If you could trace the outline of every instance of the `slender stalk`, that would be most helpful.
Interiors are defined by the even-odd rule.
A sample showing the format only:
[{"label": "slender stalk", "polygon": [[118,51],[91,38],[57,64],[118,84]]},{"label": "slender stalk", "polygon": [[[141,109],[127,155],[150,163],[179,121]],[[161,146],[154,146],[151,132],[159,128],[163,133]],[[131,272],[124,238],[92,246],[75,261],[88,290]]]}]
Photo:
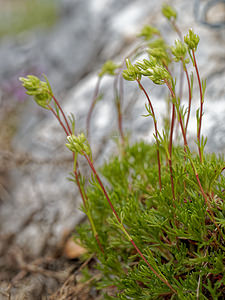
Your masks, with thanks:
[{"label": "slender stalk", "polygon": [[51,94],[52,97],[54,101],[58,107],[60,111],[61,112],[67,126],[69,133],[72,134],[72,132],[67,119],[62,108],[61,107],[59,103],[53,94]]},{"label": "slender stalk", "polygon": [[[203,189],[201,183],[199,179],[198,173],[197,173],[193,163],[191,160],[191,164],[197,181],[201,192],[207,206],[209,211],[209,213],[211,217],[213,222],[222,238],[223,238],[222,232],[221,231],[218,225],[215,220],[213,213],[211,209],[211,206]],[[184,141],[185,149],[185,153],[188,149],[189,150],[188,144],[187,143],[186,134],[183,123],[180,112],[179,113],[179,121],[181,128],[182,133]],[[172,95],[173,96],[175,96],[173,92]],[[173,90],[171,89],[170,89],[171,91]]]},{"label": "slender stalk", "polygon": [[[75,179],[78,186],[79,191],[82,198],[82,199],[85,209],[87,209],[87,207],[85,199],[83,194],[81,188],[79,180],[79,178],[78,174],[76,170],[74,170]],[[59,116],[58,116],[50,105],[48,105],[48,107],[52,112],[57,119],[64,130],[67,136],[70,134],[68,132],[61,120]],[[63,111],[60,105],[59,104],[58,102],[57,105],[64,116],[65,116]],[[68,129],[71,133],[71,129],[68,123],[69,122],[66,122],[68,127]],[[75,157],[75,156],[74,152],[73,155],[73,161]]]},{"label": "slender stalk", "polygon": [[157,156],[158,166],[159,182],[160,192],[162,188],[161,177],[161,165],[160,158],[159,147],[158,134],[157,123],[155,115],[154,109],[149,96],[147,92],[141,83],[140,80],[137,79],[137,83],[144,93],[148,101],[149,106],[151,110],[152,115],[154,124],[155,132],[157,147]]},{"label": "slender stalk", "polygon": [[[122,72],[125,64],[126,59],[130,57],[135,54],[137,55],[135,56],[141,55],[139,54],[144,53],[144,48],[146,48],[146,44],[142,45],[142,44],[136,47],[126,56],[122,63],[118,73],[114,82],[115,98],[115,99],[119,99],[120,101],[119,100],[117,104],[118,120],[118,126],[122,141],[122,143],[123,145],[125,140],[124,136],[122,124],[122,123],[121,102],[123,98],[123,79],[121,75]],[[117,86],[118,78],[120,78],[119,85],[119,94],[118,91]],[[139,53],[138,54],[138,49],[141,52]],[[161,36],[160,33],[159,36]]]},{"label": "slender stalk", "polygon": [[99,237],[97,233],[96,232],[95,238],[98,245],[100,249],[103,254],[105,253],[102,245],[99,239]]},{"label": "slender stalk", "polygon": [[171,22],[172,26],[177,33],[181,41],[182,41],[182,34],[180,30],[175,21],[176,20],[171,20]]},{"label": "slender stalk", "polygon": [[188,86],[189,100],[188,107],[188,111],[185,127],[185,136],[187,133],[187,129],[189,121],[191,109],[192,95],[190,81],[187,69],[185,66],[184,69],[186,75]]},{"label": "slender stalk", "polygon": [[[83,194],[80,183],[78,174],[76,170],[74,170],[74,174],[77,185],[82,199],[85,210],[87,211],[87,205],[85,197]],[[74,157],[74,152],[73,154],[73,159]]]},{"label": "slender stalk", "polygon": [[[178,111],[178,121],[180,124],[183,137],[184,141],[184,145],[185,147],[189,146],[187,144],[186,131],[184,127],[183,122],[182,120],[180,111]],[[176,98],[174,91],[173,92],[172,88],[168,82],[166,82],[168,88],[169,88],[172,98],[176,99],[174,98]]]},{"label": "slender stalk", "polygon": [[[172,111],[171,126],[170,130],[169,147],[169,157],[168,157],[170,173],[171,182],[171,186],[173,198],[173,204],[175,207],[175,202],[176,198],[175,197],[175,193],[173,177],[172,160],[172,154],[173,136],[174,129],[175,117],[176,113],[175,112],[175,105],[176,104],[172,103]],[[175,95],[173,91],[171,86],[170,85],[166,79],[165,82],[170,91],[172,98],[175,98]]]},{"label": "slender stalk", "polygon": [[[77,186],[78,186],[79,193],[80,193],[85,210],[91,225],[93,232],[94,236],[99,247],[102,253],[104,254],[104,251],[99,239],[98,234],[95,227],[92,217],[89,212],[88,209],[86,199],[87,201],[87,196],[85,195],[84,194],[81,188],[80,182],[78,174],[76,170],[74,170],[74,174]],[[66,118],[62,108],[61,107],[59,103],[54,96],[53,100],[54,99],[63,116],[68,128],[69,132],[68,134],[68,132],[61,120],[54,110],[49,104],[48,107],[52,112],[57,119],[61,126],[65,132],[68,137],[69,133],[72,134],[72,131],[69,125],[67,118]],[[75,159],[75,155],[73,152],[73,160]],[[78,164],[77,162],[77,166],[78,168]]]},{"label": "slender stalk", "polygon": [[48,106],[48,107],[57,119],[61,126],[64,130],[67,136],[69,135],[68,131],[67,130],[62,122],[60,118],[56,113],[53,108],[49,105]]},{"label": "slender stalk", "polygon": [[[173,108],[172,109],[172,115],[171,126],[170,135],[169,150],[170,156],[172,152],[173,136],[174,127],[175,117],[175,105],[176,104],[172,103]],[[174,92],[171,86],[167,80],[165,80],[165,82],[170,92],[173,99],[177,98],[176,97]]]},{"label": "slender stalk", "polygon": [[180,79],[179,94],[179,98],[182,99],[183,93],[183,84],[184,80],[183,71],[183,65],[181,61],[180,68]]},{"label": "slender stalk", "polygon": [[[213,222],[222,238],[223,238],[223,235],[218,225],[215,220],[213,213],[211,209],[211,206],[203,189],[197,172],[196,173],[196,169],[192,161],[191,160],[191,164],[197,181],[202,195],[204,199],[206,205],[207,205],[209,213]],[[178,113],[179,117],[179,121],[181,128],[182,133],[184,141],[185,152],[189,149],[186,137],[186,131],[185,131],[183,123],[180,112]],[[171,88],[167,87],[170,89],[172,97],[175,97],[175,95]],[[170,164],[170,159],[169,162]],[[170,166],[171,168],[171,165]],[[171,183],[172,185],[172,182]]]},{"label": "slender stalk", "polygon": [[193,58],[194,64],[194,65],[196,72],[199,86],[200,98],[200,111],[199,124],[198,128],[197,137],[199,145],[198,146],[200,162],[202,163],[202,159],[201,146],[200,141],[201,143],[201,127],[202,123],[203,109],[203,99],[202,86],[199,73],[197,64],[195,56],[195,52],[193,48],[192,51]]},{"label": "slender stalk", "polygon": [[[74,170],[75,179],[78,186],[79,191],[81,195],[82,199],[85,209],[87,209],[87,207],[85,199],[81,188],[78,174],[76,170]],[[58,116],[50,105],[48,105],[48,107],[52,112],[57,119],[64,130],[67,136],[70,134],[68,132],[61,120],[59,116]],[[65,116],[63,111],[60,105],[59,104],[58,102],[57,105],[64,116]],[[68,121],[65,123],[67,123],[68,129],[71,133],[72,132],[70,127],[68,123]],[[73,161],[75,157],[75,156],[74,152],[73,155]],[[66,121],[66,118],[65,119]]]},{"label": "slender stalk", "polygon": [[[122,125],[122,117],[121,106],[121,102],[123,94],[123,85],[121,76],[121,72],[119,72],[115,78],[114,81],[114,96],[117,110],[118,126],[118,127],[122,142],[123,145],[124,143],[124,137]],[[119,84],[119,92],[118,89],[118,82]]]},{"label": "slender stalk", "polygon": [[200,182],[198,173],[195,172],[195,176],[197,180],[199,187],[205,202],[208,208],[208,210],[212,219],[213,222],[222,238],[223,238],[223,235],[218,225],[215,220],[213,213],[211,209],[211,206],[207,198],[207,196],[204,191],[202,187],[201,182]]},{"label": "slender stalk", "polygon": [[102,77],[98,77],[97,83],[95,89],[92,101],[90,108],[88,112],[86,124],[86,127],[87,137],[90,143],[90,138],[89,134],[90,132],[90,124],[93,111],[98,99],[99,90]]},{"label": "slender stalk", "polygon": [[129,240],[136,250],[141,257],[146,263],[152,272],[164,283],[175,293],[177,293],[175,289],[170,285],[168,281],[161,277],[158,273],[150,264],[144,256],[140,249],[138,247],[130,236],[123,224],[116,211],[107,193],[99,176],[98,175],[96,170],[93,164],[90,159],[86,154],[84,151],[83,154],[87,161],[93,173],[96,177],[99,184],[113,212],[122,229],[128,238]]},{"label": "slender stalk", "polygon": [[97,179],[102,190],[114,214],[120,224],[122,223],[121,220],[116,212],[114,207],[104,187],[102,182],[95,169],[93,164],[90,159],[86,154],[84,151],[83,154],[85,157],[89,165]]},{"label": "slender stalk", "polygon": [[171,77],[172,78],[173,78],[172,74],[170,70],[166,64],[164,62],[163,64],[164,68],[167,70]]},{"label": "slender stalk", "polygon": [[171,185],[173,200],[173,205],[175,208],[175,203],[176,199],[175,194],[174,184],[173,175],[172,162],[171,155],[168,159],[170,172]]},{"label": "slender stalk", "polygon": [[[188,147],[186,135],[186,132],[184,128],[183,122],[182,120],[180,111],[178,111],[178,122],[180,125],[183,137],[184,143],[184,151],[186,152]],[[174,92],[171,87],[169,83],[167,83],[167,85],[170,91],[172,98],[175,98],[176,97]],[[186,188],[186,186],[185,181],[184,183],[184,192]],[[170,165],[170,169],[172,170],[172,162]],[[171,183],[172,185],[172,181],[173,181],[171,177]],[[186,157],[183,158],[186,160]]]},{"label": "slender stalk", "polygon": [[[213,213],[211,209],[211,206],[203,189],[197,172],[196,173],[196,169],[192,161],[191,160],[191,164],[197,181],[202,195],[208,208],[210,216],[211,216],[213,222],[222,238],[223,238],[222,232],[221,231],[218,225],[215,220]],[[188,149],[190,152],[188,145],[186,137],[186,135],[183,123],[180,112],[179,113],[179,121],[181,128],[182,133],[184,141],[185,149],[185,153]],[[173,92],[172,95],[173,96],[175,96]],[[171,91],[173,90],[171,89],[170,89]]]},{"label": "slender stalk", "polygon": [[[77,186],[78,186],[79,192],[81,196],[85,210],[87,216],[91,225],[94,236],[99,247],[102,253],[104,254],[104,251],[99,239],[98,234],[96,230],[95,225],[94,223],[91,215],[87,205],[87,197],[85,193],[85,192],[82,191],[78,174],[76,170],[74,170],[74,173]],[[74,152],[73,155],[73,161],[75,157],[75,156]]]},{"label": "slender stalk", "polygon": [[119,99],[120,99],[119,103],[118,112],[118,119],[119,129],[121,136],[122,142],[124,145],[125,137],[124,139],[123,124],[121,105],[123,104],[124,87],[123,84],[123,79],[121,75],[120,74],[119,87]]},{"label": "slender stalk", "polygon": [[169,147],[169,153],[171,156],[172,152],[173,138],[174,127],[175,119],[176,112],[175,114],[175,105],[176,104],[172,103],[172,111],[171,126],[170,132]]},{"label": "slender stalk", "polygon": [[86,212],[85,212],[89,220],[92,230],[94,237],[96,240],[97,244],[99,247],[99,248],[104,255],[104,250],[99,239],[98,233],[97,233],[95,225],[91,215],[91,213],[89,209],[87,209]]},{"label": "slender stalk", "polygon": [[[183,90],[183,64],[181,61],[180,77],[179,95],[180,99],[182,98]],[[179,38],[182,42],[183,38],[183,37],[180,29],[176,23],[174,19],[172,19],[171,22],[172,26],[176,32],[179,37]]]},{"label": "slender stalk", "polygon": [[163,282],[176,294],[177,294],[176,290],[170,285],[168,281],[161,277],[152,267],[148,262],[142,253],[136,245],[133,240],[130,240],[130,241],[138,253],[141,257],[146,263],[148,266],[157,277]]}]

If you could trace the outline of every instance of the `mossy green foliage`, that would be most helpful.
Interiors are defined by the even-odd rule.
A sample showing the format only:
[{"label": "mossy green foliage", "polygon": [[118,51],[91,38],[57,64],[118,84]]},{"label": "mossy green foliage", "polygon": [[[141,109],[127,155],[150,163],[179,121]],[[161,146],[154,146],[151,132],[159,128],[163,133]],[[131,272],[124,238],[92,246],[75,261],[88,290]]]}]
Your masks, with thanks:
[{"label": "mossy green foliage", "polygon": [[[224,264],[225,256],[224,247],[220,238],[215,230],[196,181],[192,168],[188,160],[184,161],[184,153],[181,147],[177,147],[173,149],[174,165],[174,177],[176,196],[175,208],[173,207],[169,173],[164,156],[162,167],[162,176],[163,188],[160,193],[158,185],[156,146],[140,142],[131,147],[127,147],[123,158],[115,157],[102,167],[101,172],[108,184],[108,191],[110,198],[119,214],[123,216],[123,222],[128,231],[149,262],[156,266],[159,270],[176,289],[178,294],[173,296],[173,299],[196,299],[197,293],[200,299],[219,299],[218,297],[225,297],[225,269]],[[172,294],[168,287],[159,280],[139,257],[129,242],[115,224],[111,210],[101,191],[93,181],[88,193],[93,218],[99,237],[104,249],[104,255],[100,250],[91,232],[90,225],[84,224],[77,229],[80,239],[90,253],[96,253],[99,261],[97,267],[102,272],[102,278],[96,283],[99,288],[114,286],[118,287],[118,294],[114,297],[108,296],[104,299],[169,299]],[[200,164],[197,156],[193,158],[196,168],[205,191],[210,195],[212,208],[216,218],[224,220],[225,214],[224,196],[225,180],[220,173],[225,163],[222,157],[218,158],[213,153],[205,156],[204,163]]]}]

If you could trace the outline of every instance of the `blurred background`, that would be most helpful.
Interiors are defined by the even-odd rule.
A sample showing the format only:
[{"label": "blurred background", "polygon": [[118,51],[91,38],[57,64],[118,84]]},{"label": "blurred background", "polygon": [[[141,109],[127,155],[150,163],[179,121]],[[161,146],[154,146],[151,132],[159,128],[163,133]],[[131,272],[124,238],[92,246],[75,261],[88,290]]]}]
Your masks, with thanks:
[{"label": "blurred background", "polygon": [[[80,200],[75,186],[65,179],[72,168],[70,153],[64,147],[66,139],[53,116],[36,105],[31,98],[27,97],[17,78],[21,76],[46,74],[56,96],[61,103],[67,114],[74,113],[76,120],[76,131],[85,130],[87,113],[92,100],[98,72],[105,61],[111,59],[119,64],[137,44],[135,37],[145,23],[158,27],[170,45],[177,37],[161,13],[162,0],[0,0],[0,271],[0,287],[7,297],[9,283],[12,299],[16,295],[22,299],[29,292],[29,299],[41,299],[42,295],[49,295],[59,288],[62,281],[27,272],[25,277],[21,275],[21,261],[31,262],[39,257],[65,257],[59,271],[68,267],[64,248],[71,233],[79,222],[83,220],[83,216],[79,209]],[[187,34],[189,28],[193,28],[196,33],[201,35],[197,57],[202,78],[207,79],[206,102],[203,123],[203,134],[208,136],[207,151],[224,152],[225,146],[225,95],[225,1],[193,0],[166,1],[178,11],[178,24],[183,34]],[[96,166],[100,165],[117,149],[114,140],[118,136],[115,107],[113,97],[113,78],[105,77],[101,85],[102,101],[97,104],[91,124],[91,144],[93,148]],[[152,121],[141,116],[145,112],[144,99],[134,83],[127,83],[124,87],[124,97],[122,105],[124,131],[130,135],[131,141],[141,138],[152,141]],[[158,115],[166,112],[165,98],[167,90],[150,84],[149,89]],[[194,144],[196,123],[194,115],[190,127],[189,140]],[[198,106],[199,98],[196,84],[193,102]],[[87,299],[98,299],[89,295]],[[19,281],[13,280],[19,274]],[[184,100],[187,95],[184,89]]]}]

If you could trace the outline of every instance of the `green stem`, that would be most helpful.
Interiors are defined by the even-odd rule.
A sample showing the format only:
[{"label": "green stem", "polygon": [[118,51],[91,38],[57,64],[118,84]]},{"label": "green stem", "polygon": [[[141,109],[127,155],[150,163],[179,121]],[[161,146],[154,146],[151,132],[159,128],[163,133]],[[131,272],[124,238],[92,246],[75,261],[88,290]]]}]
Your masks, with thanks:
[{"label": "green stem", "polygon": [[104,255],[104,250],[98,236],[98,233],[97,233],[95,225],[91,215],[90,210],[87,210],[86,213],[87,216],[91,225],[92,231],[97,243],[99,247],[99,248]]},{"label": "green stem", "polygon": [[[123,84],[122,80],[121,73],[120,71],[115,78],[114,81],[114,95],[117,111],[118,125],[120,136],[122,141],[122,145],[124,145],[124,136],[122,124],[122,117],[121,106],[121,102],[123,95]],[[118,83],[119,85],[119,92],[118,89]]]},{"label": "green stem", "polygon": [[[74,170],[74,174],[77,186],[82,199],[86,214],[87,215],[90,222],[92,228],[93,234],[99,247],[103,254],[104,254],[104,251],[99,239],[91,214],[89,212],[87,205],[87,197],[85,194],[82,190],[77,170],[76,171],[78,164],[76,161],[76,170],[75,168]],[[61,126],[65,132],[68,137],[69,133],[72,134],[72,132],[71,130],[68,122],[63,111],[63,110],[58,102],[54,96],[53,100],[54,99],[63,116],[68,128],[69,132],[68,134],[68,132],[61,120],[60,118],[49,104],[48,107],[52,112],[59,122]],[[73,160],[75,160],[75,155],[73,152]]]}]

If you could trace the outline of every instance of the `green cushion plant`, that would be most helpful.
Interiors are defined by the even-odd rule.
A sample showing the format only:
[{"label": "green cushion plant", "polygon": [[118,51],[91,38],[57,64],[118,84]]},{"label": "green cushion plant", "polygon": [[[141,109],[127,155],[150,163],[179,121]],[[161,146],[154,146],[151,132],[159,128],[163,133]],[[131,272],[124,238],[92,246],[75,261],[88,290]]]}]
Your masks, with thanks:
[{"label": "green cushion plant", "polygon": [[[79,226],[76,235],[87,249],[89,254],[95,254],[98,260],[96,267],[101,275],[94,284],[98,288],[104,291],[103,299],[225,299],[225,293],[225,236],[224,232],[225,222],[225,212],[224,199],[225,179],[222,173],[225,167],[224,157],[205,153],[204,149],[206,140],[201,133],[204,99],[206,84],[200,77],[195,54],[200,39],[191,29],[185,37],[175,41],[175,45],[171,47],[167,45],[158,29],[146,26],[138,37],[143,41],[125,60],[126,64],[116,65],[110,61],[105,64],[100,72],[87,122],[89,130],[91,115],[98,98],[100,83],[105,74],[114,76],[115,101],[118,112],[118,124],[121,140],[120,155],[111,158],[100,170],[96,170],[92,157],[92,150],[85,133],[76,134],[74,117],[66,117],[47,80],[43,82],[33,76],[20,79],[27,90],[29,95],[33,95],[37,104],[51,111],[59,122],[67,137],[67,148],[72,152],[74,164],[70,179],[76,183],[83,201],[82,209],[87,215],[89,222]],[[123,132],[121,106],[122,89],[120,83],[122,76],[125,80],[134,81],[146,97],[146,116],[153,119],[155,144],[148,144],[141,141],[130,146]],[[161,133],[158,129],[156,114],[148,92],[141,81],[144,76],[157,85],[165,85],[168,89],[171,112],[171,116]],[[197,133],[196,137],[197,153],[190,149],[187,136],[189,119],[191,114],[192,94],[194,75],[189,75],[187,65],[191,62],[196,75],[200,94],[200,105],[196,113],[197,119]],[[172,74],[172,63],[179,63],[186,79],[188,91],[188,102],[182,101],[176,90],[176,81]],[[162,11],[180,38],[180,31],[176,23],[177,14],[172,7],[164,6]],[[85,157],[92,176],[87,185],[79,167],[79,156]],[[175,121],[178,122],[183,143],[174,145],[174,133]],[[137,57],[145,51],[147,57],[139,61]],[[103,184],[102,177],[107,184]]]}]

